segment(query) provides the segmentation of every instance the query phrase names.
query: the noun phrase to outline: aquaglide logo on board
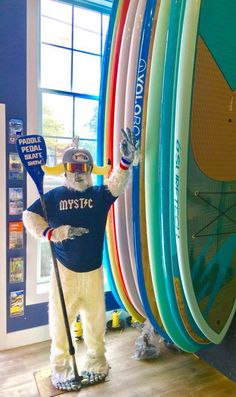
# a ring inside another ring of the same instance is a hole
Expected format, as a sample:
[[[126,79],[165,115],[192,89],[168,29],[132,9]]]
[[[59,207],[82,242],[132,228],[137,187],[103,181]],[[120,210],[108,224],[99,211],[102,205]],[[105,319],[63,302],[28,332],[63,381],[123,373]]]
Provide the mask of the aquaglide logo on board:
[[[147,65],[145,60],[141,59],[139,63],[138,75],[137,77],[135,94],[134,113],[134,123],[133,130],[137,140],[138,139],[140,138],[142,117],[141,118],[142,110],[142,105],[144,92],[145,76],[146,67]]]

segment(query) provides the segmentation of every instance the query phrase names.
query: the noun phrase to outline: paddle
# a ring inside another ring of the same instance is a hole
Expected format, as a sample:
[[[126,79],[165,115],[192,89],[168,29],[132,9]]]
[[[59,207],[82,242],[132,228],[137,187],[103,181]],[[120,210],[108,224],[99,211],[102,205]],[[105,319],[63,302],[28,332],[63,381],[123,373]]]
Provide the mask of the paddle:
[[[40,135],[26,135],[18,138],[16,144],[18,153],[22,163],[26,171],[30,175],[34,182],[37,188],[39,194],[44,216],[45,219],[48,223],[48,218],[44,194],[43,189],[43,185],[44,173],[41,167],[42,165],[46,164],[47,154],[46,146],[44,138]],[[49,241],[50,247],[53,263],[60,299],[63,315],[65,327],[69,348],[69,352],[72,358],[74,374],[76,382],[80,384],[83,377],[79,376],[76,362],[75,357],[75,351],[72,340],[64,296],[57,261],[52,241]]]

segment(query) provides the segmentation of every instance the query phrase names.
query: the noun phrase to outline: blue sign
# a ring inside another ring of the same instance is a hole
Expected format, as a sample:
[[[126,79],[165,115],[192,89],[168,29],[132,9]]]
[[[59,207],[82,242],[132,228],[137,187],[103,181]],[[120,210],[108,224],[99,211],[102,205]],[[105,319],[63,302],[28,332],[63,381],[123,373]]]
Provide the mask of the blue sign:
[[[43,193],[43,183],[44,173],[41,167],[42,165],[46,164],[47,154],[46,146],[44,138],[40,135],[27,135],[18,138],[16,144],[19,156],[24,167],[35,183],[40,195],[44,194]]]

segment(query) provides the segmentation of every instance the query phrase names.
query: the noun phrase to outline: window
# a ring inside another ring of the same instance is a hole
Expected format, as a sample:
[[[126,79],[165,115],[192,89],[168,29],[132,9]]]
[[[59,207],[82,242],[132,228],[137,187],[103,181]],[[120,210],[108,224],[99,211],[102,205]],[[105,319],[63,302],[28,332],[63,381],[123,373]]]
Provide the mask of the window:
[[[97,144],[97,120],[102,56],[109,19],[109,8],[99,7],[96,1],[79,1],[41,0],[41,16],[40,20],[41,32],[40,59],[40,100],[42,113],[40,129],[46,140],[49,165],[55,165],[61,161],[64,150],[71,145],[74,136],[80,136],[80,144],[90,150],[96,163]],[[38,261],[38,284],[48,282],[51,260],[50,253],[42,243]],[[47,190],[59,183],[57,178],[47,177],[45,181]]]
[[[42,121],[41,130],[45,137],[50,155],[51,166],[60,161],[63,150],[70,145],[73,137],[79,135],[85,146],[91,150],[96,162],[97,134],[97,118],[102,54],[109,16],[103,12],[87,9],[78,5],[72,4],[56,0],[41,0],[41,84]]]

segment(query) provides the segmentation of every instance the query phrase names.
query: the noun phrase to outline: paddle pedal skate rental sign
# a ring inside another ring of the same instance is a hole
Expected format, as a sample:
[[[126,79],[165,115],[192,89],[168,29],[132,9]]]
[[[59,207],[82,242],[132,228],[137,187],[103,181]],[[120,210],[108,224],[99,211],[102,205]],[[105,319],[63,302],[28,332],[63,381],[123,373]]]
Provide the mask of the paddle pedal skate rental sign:
[[[27,135],[29,136],[19,137],[16,143],[19,156],[24,167],[35,183],[40,194],[43,194],[43,181],[44,173],[41,167],[42,165],[46,164],[47,154],[46,146],[45,141],[43,137],[39,135]]]

